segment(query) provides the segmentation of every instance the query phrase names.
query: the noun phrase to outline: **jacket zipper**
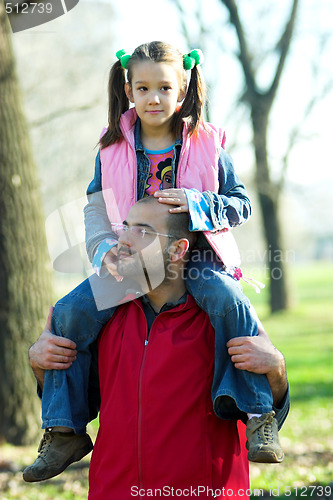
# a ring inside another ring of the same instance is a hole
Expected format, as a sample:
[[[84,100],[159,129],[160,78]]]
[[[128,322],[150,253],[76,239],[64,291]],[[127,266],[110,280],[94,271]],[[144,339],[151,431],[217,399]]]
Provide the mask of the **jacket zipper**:
[[[142,465],[142,455],[141,451],[142,447],[142,385],[143,373],[145,365],[148,346],[153,332],[154,326],[155,321],[161,316],[168,313],[168,311],[162,311],[155,320],[148,335],[148,328],[146,325],[146,334],[144,342],[144,349],[140,369],[139,377],[138,398],[138,442],[137,440],[138,448],[138,467],[139,485],[140,489],[144,488],[143,480]]]
[[[138,407],[139,405],[138,412],[138,464],[139,488],[143,488],[142,464],[142,452],[141,454],[142,448],[142,383],[144,367],[146,358],[148,342],[148,330],[146,326],[146,337],[144,343],[145,348],[143,352],[139,376],[138,400]]]

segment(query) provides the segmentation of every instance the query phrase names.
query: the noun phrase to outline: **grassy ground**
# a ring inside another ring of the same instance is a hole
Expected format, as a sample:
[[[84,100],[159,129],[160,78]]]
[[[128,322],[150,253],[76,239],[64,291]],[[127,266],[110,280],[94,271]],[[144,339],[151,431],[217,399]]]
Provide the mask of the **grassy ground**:
[[[261,497],[264,491],[271,498],[277,497],[284,498],[300,497],[319,498],[328,497],[329,488],[333,481],[333,434],[332,430],[333,414],[333,315],[332,311],[333,285],[333,267],[329,268],[328,264],[311,264],[311,267],[292,268],[292,282],[294,286],[294,303],[291,310],[273,315],[269,315],[264,291],[260,296],[251,293],[251,288],[245,285],[244,292],[249,295],[274,343],[286,356],[292,403],[290,414],[280,434],[282,445],[286,454],[284,462],[278,465],[250,464],[251,487],[254,498]],[[23,467],[31,462],[36,452],[36,446],[27,448],[15,448],[4,444],[0,449],[0,500],[82,500],[87,498],[89,458],[79,463],[73,465],[57,478],[36,485],[23,483],[21,472]],[[90,435],[96,435],[96,422],[90,429]],[[322,492],[319,486],[326,487]]]
[[[251,489],[265,489],[289,496],[289,490],[295,497],[302,496],[315,497],[320,494],[320,489],[308,488],[312,485],[329,486],[333,481],[333,351],[333,268],[322,264],[292,269],[292,282],[296,284],[294,291],[294,304],[292,310],[269,316],[264,295],[251,297],[262,320],[274,343],[285,355],[291,394],[291,412],[280,434],[281,442],[286,454],[284,462],[278,466],[266,465],[251,465]]]

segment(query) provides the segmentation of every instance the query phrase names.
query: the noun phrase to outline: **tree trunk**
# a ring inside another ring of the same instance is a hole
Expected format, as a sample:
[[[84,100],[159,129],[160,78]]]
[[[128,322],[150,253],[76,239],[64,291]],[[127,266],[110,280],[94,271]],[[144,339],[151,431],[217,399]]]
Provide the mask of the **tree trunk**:
[[[251,111],[254,149],[256,158],[256,173],[257,187],[264,228],[264,234],[267,245],[268,264],[270,272],[270,303],[272,312],[285,309],[288,305],[288,290],[284,262],[284,255],[281,243],[281,228],[278,215],[278,199],[277,186],[270,178],[267,151],[267,135],[269,114],[275,98],[290,47],[294,29],[297,10],[299,0],[293,0],[290,15],[284,27],[284,31],[276,44],[275,51],[278,55],[278,60],[275,73],[271,83],[266,90],[259,90],[256,81],[256,74],[251,53],[246,37],[246,32],[239,16],[236,0],[221,0],[222,4],[226,7],[229,13],[231,23],[235,29],[239,44],[239,53],[238,57],[243,71],[246,86],[243,98]]]
[[[278,198],[274,184],[270,179],[267,155],[267,138],[268,118],[270,106],[269,102],[265,102],[265,96],[258,96],[256,99],[252,98],[251,107],[251,115],[254,135],[253,139],[256,161],[256,178],[257,188],[263,223],[265,240],[267,249],[267,261],[270,277],[270,306],[272,312],[286,309],[288,306],[288,291],[284,258],[284,253],[281,241],[281,236],[278,209]]]
[[[4,3],[0,1],[0,438],[16,445],[28,444],[35,438],[39,427],[40,404],[36,395],[36,385],[28,362],[27,349],[40,333],[46,318],[51,297],[50,280],[50,273],[47,267],[47,258],[44,222],[39,195],[39,188],[36,169],[33,161],[27,126],[23,111],[19,87],[15,72],[14,56],[11,44],[11,30],[4,7]]]

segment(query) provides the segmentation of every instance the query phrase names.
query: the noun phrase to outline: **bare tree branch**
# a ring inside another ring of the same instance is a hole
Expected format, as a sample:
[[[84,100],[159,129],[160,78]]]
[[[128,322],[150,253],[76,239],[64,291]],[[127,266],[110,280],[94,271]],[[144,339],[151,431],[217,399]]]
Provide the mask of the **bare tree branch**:
[[[246,40],[241,21],[238,14],[238,10],[236,4],[234,0],[221,0],[221,1],[229,11],[230,21],[235,28],[239,42],[239,47],[240,51],[238,57],[240,60],[243,70],[247,86],[249,91],[255,93],[256,91],[256,87],[254,71],[252,65],[252,58],[249,52]]]
[[[53,120],[66,115],[77,112],[85,111],[91,109],[100,101],[96,100],[92,102],[92,103],[80,106],[75,107],[63,108],[55,111],[45,116],[33,121],[29,123],[29,127],[31,127],[35,128],[43,125]]]
[[[294,0],[289,20],[286,25],[285,30],[281,37],[281,38],[276,47],[276,49],[280,52],[280,56],[275,75],[271,86],[267,94],[272,102],[274,99],[280,81],[284,66],[289,50],[294,28],[296,16],[298,5],[298,0]]]
[[[190,44],[191,36],[190,36],[186,22],[187,17],[182,5],[182,1],[180,0],[173,0],[180,14],[180,19],[181,29],[183,33],[185,39],[188,46],[189,48]]]
[[[327,82],[321,92],[313,96],[311,100],[307,103],[301,120],[295,125],[291,131],[289,138],[288,144],[284,155],[282,159],[281,173],[279,181],[277,185],[277,194],[280,195],[285,185],[286,180],[286,176],[289,165],[289,161],[290,155],[296,144],[304,140],[304,136],[303,131],[304,124],[309,118],[316,106],[328,96],[332,92],[333,88],[333,80],[329,80],[331,81]],[[311,137],[313,138],[313,134]]]

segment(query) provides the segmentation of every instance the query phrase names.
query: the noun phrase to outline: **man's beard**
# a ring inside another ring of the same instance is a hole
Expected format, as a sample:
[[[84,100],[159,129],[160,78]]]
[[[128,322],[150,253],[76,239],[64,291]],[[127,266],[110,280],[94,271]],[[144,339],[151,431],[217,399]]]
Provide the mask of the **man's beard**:
[[[167,280],[170,276],[170,272],[169,268],[171,263],[170,256],[170,244],[162,250],[158,238],[156,238],[152,244],[141,251],[132,252],[130,248],[126,247],[120,247],[117,252],[121,254],[117,264],[117,271],[122,276],[134,279],[143,286],[147,283],[148,285],[148,290],[152,290]],[[151,248],[153,244],[157,248]]]

